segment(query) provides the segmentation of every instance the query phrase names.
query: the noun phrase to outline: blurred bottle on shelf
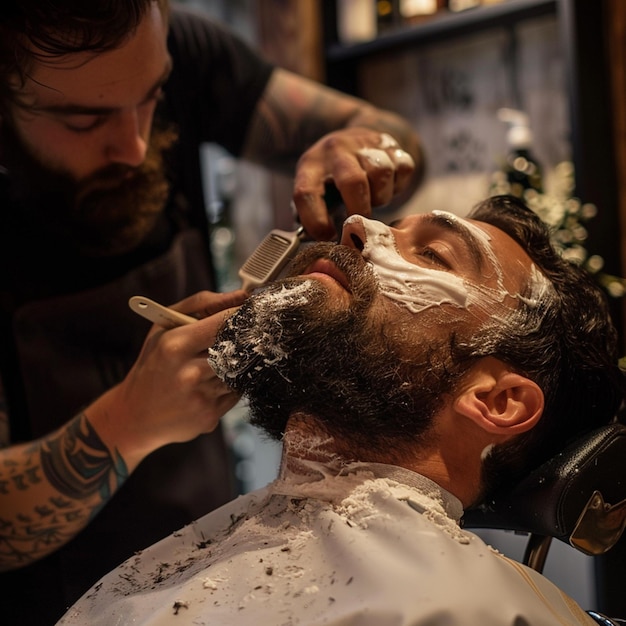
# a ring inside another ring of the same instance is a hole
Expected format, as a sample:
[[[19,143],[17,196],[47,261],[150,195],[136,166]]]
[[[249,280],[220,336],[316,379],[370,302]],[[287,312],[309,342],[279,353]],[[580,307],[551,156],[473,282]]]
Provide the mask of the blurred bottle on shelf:
[[[502,3],[509,0],[338,0],[336,5],[337,9],[337,28],[339,43],[346,45],[369,41],[381,34],[391,32],[401,26],[420,23],[444,12],[460,12],[471,8]]]
[[[448,0],[399,0],[399,11],[400,17],[403,23],[417,23],[430,18],[437,13],[447,8]]]
[[[448,9],[452,12],[458,12],[466,10],[472,8],[477,7],[481,5],[481,0],[448,0]]]
[[[509,0],[448,0],[448,9],[452,12],[458,12],[477,7],[482,6],[500,4]]]
[[[507,154],[503,169],[512,194],[521,198],[527,190],[532,189],[543,194],[543,176],[542,167],[535,157],[532,151],[533,136],[529,124],[528,115],[522,111],[509,108],[502,108],[498,110],[498,118],[510,125],[506,136],[507,146]]]
[[[376,0],[377,30],[379,35],[391,31],[401,25],[401,20],[399,8],[399,0]]]
[[[377,34],[377,8],[375,0],[338,0],[337,5],[337,28],[339,41],[343,44],[352,44],[370,40],[375,38]]]

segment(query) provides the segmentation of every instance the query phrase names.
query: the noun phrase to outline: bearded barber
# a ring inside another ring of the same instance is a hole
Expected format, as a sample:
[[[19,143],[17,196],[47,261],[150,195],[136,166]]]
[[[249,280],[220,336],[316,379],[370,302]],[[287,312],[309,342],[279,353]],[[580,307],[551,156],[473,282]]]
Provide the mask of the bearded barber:
[[[1,576],[4,587],[16,590],[3,614],[8,622],[51,624],[90,584],[129,555],[227,501],[234,494],[230,462],[217,419],[233,401],[196,359],[212,330],[212,315],[241,301],[243,294],[204,294],[201,307],[185,298],[214,285],[198,150],[203,141],[217,142],[236,156],[294,173],[294,202],[306,230],[317,239],[332,239],[335,231],[323,200],[324,184],[332,179],[341,193],[349,213],[369,213],[370,208],[410,194],[421,177],[422,161],[417,136],[403,119],[267,64],[238,40],[205,17],[169,7],[166,0],[97,0],[81,5],[80,15],[68,0],[25,3],[7,0],[0,10],[0,252],[0,377],[2,388],[3,466],[0,487],[6,495],[0,517],[2,567],[13,570]],[[182,300],[181,309],[209,319],[170,331],[153,329],[134,368],[148,325],[127,308],[128,298],[138,293],[168,304]],[[35,504],[29,498],[53,476],[56,492]],[[175,419],[177,401],[192,426],[183,428]],[[175,368],[160,370],[161,357],[174,353]],[[178,402],[163,378],[181,381]],[[89,503],[81,512],[71,504],[84,497]]]

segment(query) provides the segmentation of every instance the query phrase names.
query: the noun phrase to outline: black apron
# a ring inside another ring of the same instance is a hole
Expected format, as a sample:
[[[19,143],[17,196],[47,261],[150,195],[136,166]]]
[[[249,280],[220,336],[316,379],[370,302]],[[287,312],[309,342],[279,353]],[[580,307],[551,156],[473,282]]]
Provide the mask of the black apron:
[[[208,267],[197,261],[205,257],[202,238],[196,230],[179,233],[166,253],[112,282],[80,293],[31,302],[18,308],[14,315],[14,334],[19,369],[22,377],[33,437],[46,434],[68,420],[103,392],[121,380],[137,356],[151,324],[128,309],[127,300],[134,295],[144,295],[168,305],[212,284]],[[103,575],[129,556],[231,499],[235,494],[232,464],[220,429],[188,443],[167,445],[145,459],[101,512],[75,539],[49,557],[22,569],[0,575],[0,583],[5,594],[11,588],[10,598],[1,611],[3,623],[46,625],[54,623],[73,602]]]

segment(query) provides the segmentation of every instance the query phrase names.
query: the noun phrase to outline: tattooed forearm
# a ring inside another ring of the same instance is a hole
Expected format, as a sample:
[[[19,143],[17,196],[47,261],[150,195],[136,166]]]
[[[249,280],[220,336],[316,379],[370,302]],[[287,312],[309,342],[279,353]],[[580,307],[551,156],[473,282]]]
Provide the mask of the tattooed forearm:
[[[309,148],[322,137],[334,131],[351,127],[364,127],[390,134],[413,158],[417,165],[421,167],[421,150],[416,134],[407,121],[392,112],[379,109],[364,101],[324,88],[313,82],[277,69],[257,106],[249,128],[245,152],[246,157],[270,167],[290,171],[302,153]]]
[[[108,450],[84,415],[80,415],[78,419],[73,421],[70,426],[56,437],[44,442],[41,448],[41,465],[46,478],[59,492],[75,500],[80,500],[90,496],[97,492],[104,498],[108,498],[128,475],[122,459],[117,454],[114,460]]]
[[[87,524],[125,480],[128,474],[125,464],[119,455],[111,454],[85,416],[81,414],[66,426],[50,436],[33,443],[0,450],[0,569],[8,569],[25,565],[51,552],[69,540]]]
[[[324,100],[316,96],[315,101],[310,103],[307,109],[298,112],[296,107],[289,107],[281,98],[282,94],[275,95],[268,93],[259,104],[255,113],[254,122],[250,128],[249,145],[255,145],[257,154],[263,151],[264,163],[268,157],[273,158],[272,165],[281,166],[285,169],[293,167],[301,154],[322,136],[338,128],[338,124],[332,116],[320,115],[324,105]]]

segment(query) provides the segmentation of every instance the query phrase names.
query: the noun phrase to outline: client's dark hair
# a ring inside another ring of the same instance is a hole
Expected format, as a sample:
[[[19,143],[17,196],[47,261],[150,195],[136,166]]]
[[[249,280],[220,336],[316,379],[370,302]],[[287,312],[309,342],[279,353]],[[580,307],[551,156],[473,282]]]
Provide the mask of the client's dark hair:
[[[520,373],[535,381],[544,390],[545,408],[538,425],[511,443],[496,448],[485,464],[485,487],[489,490],[523,475],[554,455],[575,437],[613,420],[624,398],[625,388],[624,376],[618,365],[618,337],[611,320],[606,296],[586,270],[563,259],[551,244],[549,230],[533,211],[513,196],[494,196],[476,206],[468,217],[493,225],[506,233],[524,248],[534,263],[553,285],[553,292],[539,302],[527,302],[521,297],[515,324],[507,324],[503,331],[493,333],[491,337],[477,337],[468,344],[457,346],[458,358],[492,355],[508,363]]]
[[[134,32],[151,5],[155,2],[165,16],[169,10],[168,0],[1,0],[0,5],[0,114],[6,114],[9,101],[19,101],[18,91],[39,55],[43,54],[48,58],[59,58],[67,54],[82,52],[102,53],[116,48],[130,35]]]

